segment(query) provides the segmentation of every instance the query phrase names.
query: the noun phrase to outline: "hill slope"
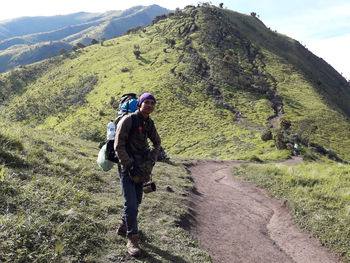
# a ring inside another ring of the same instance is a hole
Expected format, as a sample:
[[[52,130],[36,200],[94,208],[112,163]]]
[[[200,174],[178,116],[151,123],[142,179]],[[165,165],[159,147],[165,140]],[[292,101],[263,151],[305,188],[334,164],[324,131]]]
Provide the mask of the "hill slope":
[[[38,130],[5,121],[1,121],[0,129],[0,262],[92,262],[109,263],[121,261],[128,257],[125,248],[125,238],[117,235],[116,231],[123,208],[123,201],[116,168],[104,173],[96,164],[96,154],[99,150],[96,144],[66,135],[58,135],[51,131]],[[208,253],[200,248],[179,225],[181,218],[185,216],[186,208],[184,201],[188,190],[193,185],[183,165],[170,165],[158,162],[153,172],[157,185],[157,194],[145,196],[140,212],[142,216],[138,224],[146,232],[142,237],[142,242],[146,241],[143,250],[146,256],[154,261],[183,262],[210,262]]]
[[[163,144],[172,154],[225,159],[242,158],[276,159],[288,156],[288,151],[277,151],[273,141],[263,142],[260,137],[262,132],[270,127],[269,119],[281,115],[292,121],[291,131],[305,138],[305,143],[312,142],[330,149],[346,160],[350,160],[350,149],[346,146],[350,141],[349,122],[350,106],[345,102],[349,100],[350,90],[346,80],[324,61],[316,57],[294,40],[271,31],[257,18],[213,7],[190,7],[182,12],[178,11],[155,24],[137,32],[108,41],[104,46],[96,45],[19,70],[3,75],[0,80],[2,84],[1,93],[6,103],[2,115],[24,123],[68,133],[97,141],[104,139],[104,127],[108,120],[114,117],[117,98],[124,93],[132,91],[139,94],[146,91],[153,92],[158,99],[157,111],[154,117],[163,140]],[[315,126],[319,127],[313,134],[310,129]],[[140,51],[140,57],[134,56],[135,51]],[[74,127],[86,127],[83,131]]]
[[[16,66],[30,64],[58,54],[61,49],[71,50],[74,45],[78,43],[89,45],[94,41],[100,41],[104,39],[110,39],[114,37],[119,36],[129,29],[139,26],[145,26],[151,23],[152,19],[158,15],[166,14],[170,11],[154,4],[150,6],[138,6],[122,11],[110,11],[103,13],[84,13],[84,12],[66,15],[47,17],[26,17],[0,22],[0,60],[1,62],[0,73]]]

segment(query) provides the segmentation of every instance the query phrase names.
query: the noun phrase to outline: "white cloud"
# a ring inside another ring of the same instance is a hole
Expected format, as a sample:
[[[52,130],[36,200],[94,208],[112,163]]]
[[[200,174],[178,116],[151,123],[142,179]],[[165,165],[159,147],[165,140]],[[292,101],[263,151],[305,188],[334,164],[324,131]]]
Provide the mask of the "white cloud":
[[[325,6],[321,8],[306,8],[302,9],[297,12],[291,12],[290,14],[283,17],[278,16],[274,16],[267,18],[267,23],[282,33],[299,40],[312,37],[315,38],[327,38],[341,35],[350,31],[350,3],[342,3],[338,5]]]
[[[309,50],[326,61],[347,79],[350,80],[350,56],[347,51],[350,46],[350,2],[340,1],[331,1],[327,3],[320,1],[312,1],[319,3],[312,6],[306,6],[302,9],[295,10],[291,10],[288,15],[283,14],[281,15],[270,16],[266,19],[262,18],[263,22],[272,29],[295,39],[306,45]],[[305,6],[309,2],[305,2]]]
[[[318,40],[312,39],[303,42],[309,50],[326,61],[340,73],[348,80],[350,80],[350,56],[348,50],[350,46],[350,34],[343,35],[343,36],[327,39]]]

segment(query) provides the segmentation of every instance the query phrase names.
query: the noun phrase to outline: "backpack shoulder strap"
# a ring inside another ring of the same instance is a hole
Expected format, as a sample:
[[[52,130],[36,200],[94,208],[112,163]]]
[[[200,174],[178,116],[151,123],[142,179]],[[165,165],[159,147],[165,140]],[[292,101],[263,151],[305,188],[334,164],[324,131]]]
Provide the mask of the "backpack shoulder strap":
[[[135,114],[131,114],[132,124],[131,129],[129,133],[128,141],[126,143],[126,149],[128,153],[128,154],[132,156],[133,155],[131,149],[130,150],[131,146],[130,148],[130,142],[132,138],[136,132],[138,128],[138,116]]]
[[[130,135],[133,135],[138,128],[138,116],[136,114],[132,114],[131,119],[132,117],[132,123]]]

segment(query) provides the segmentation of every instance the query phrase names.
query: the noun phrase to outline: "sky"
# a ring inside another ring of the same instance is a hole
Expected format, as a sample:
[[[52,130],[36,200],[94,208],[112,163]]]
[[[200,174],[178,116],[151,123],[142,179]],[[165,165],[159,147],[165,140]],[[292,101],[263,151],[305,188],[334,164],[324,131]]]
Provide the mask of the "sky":
[[[273,30],[297,40],[308,48],[312,52],[326,61],[348,80],[350,80],[350,53],[348,49],[350,46],[350,0],[344,0],[229,0],[198,1],[186,0],[179,0],[175,1],[163,0],[130,0],[126,1],[110,0],[87,0],[62,0],[58,1],[38,0],[10,0],[3,3],[0,9],[0,21],[23,16],[48,16],[73,13],[82,11],[89,12],[103,12],[111,10],[123,10],[134,6],[141,5],[145,6],[155,4],[173,10],[177,8],[183,9],[186,5],[195,5],[205,2],[218,6],[221,2],[225,8],[245,14],[256,13],[264,24]]]

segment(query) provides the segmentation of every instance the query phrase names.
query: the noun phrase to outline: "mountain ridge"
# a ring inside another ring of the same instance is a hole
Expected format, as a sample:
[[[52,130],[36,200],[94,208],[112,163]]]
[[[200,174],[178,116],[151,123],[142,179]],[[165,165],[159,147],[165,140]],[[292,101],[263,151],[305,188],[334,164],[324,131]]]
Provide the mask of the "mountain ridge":
[[[46,57],[57,55],[63,47],[67,50],[71,50],[76,43],[81,43],[85,45],[90,45],[92,40],[97,41],[107,40],[123,34],[127,30],[139,26],[145,26],[150,23],[155,16],[170,12],[171,11],[156,5],[148,6],[136,6],[126,10],[108,11],[104,13],[90,13],[82,12],[66,15],[47,17],[27,17],[15,19],[8,22],[0,22],[0,40],[0,59],[1,63],[0,72],[3,72],[11,68],[36,62]],[[14,56],[19,57],[22,52],[26,50],[37,50],[32,54],[30,59],[24,59],[25,53],[21,59],[13,59]],[[53,42],[51,41],[61,42],[60,47],[53,45],[47,55],[48,44],[43,42]],[[40,53],[41,46],[46,46],[41,55]],[[16,46],[16,53],[10,48]]]

